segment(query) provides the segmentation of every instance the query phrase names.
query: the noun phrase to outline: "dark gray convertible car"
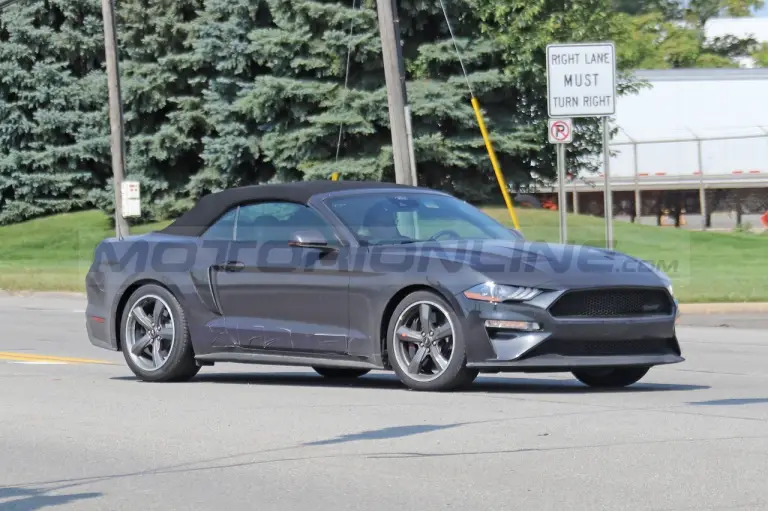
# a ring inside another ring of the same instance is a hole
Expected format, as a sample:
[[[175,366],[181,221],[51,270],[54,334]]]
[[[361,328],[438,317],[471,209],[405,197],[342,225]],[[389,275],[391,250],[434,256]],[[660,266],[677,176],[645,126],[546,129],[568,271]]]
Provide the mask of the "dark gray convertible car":
[[[579,381],[594,387],[624,387],[639,381],[652,366],[683,361],[675,330],[677,306],[668,277],[648,264],[618,252],[589,247],[530,242],[462,200],[434,190],[373,182],[315,181],[236,188],[209,194],[162,231],[100,242],[87,275],[87,330],[92,345],[123,352],[131,371],[147,382],[190,380],[203,366],[226,362],[308,366],[327,378],[356,378],[372,370],[393,370],[405,385],[416,390],[449,390],[471,383],[480,372],[571,372]]]

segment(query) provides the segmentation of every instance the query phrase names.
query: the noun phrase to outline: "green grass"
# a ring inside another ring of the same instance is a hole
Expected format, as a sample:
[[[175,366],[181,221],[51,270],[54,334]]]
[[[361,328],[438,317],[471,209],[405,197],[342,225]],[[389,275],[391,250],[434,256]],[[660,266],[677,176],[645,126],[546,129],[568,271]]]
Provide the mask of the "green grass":
[[[0,289],[15,291],[24,290],[47,291],[84,291],[84,278],[97,243],[106,237],[115,236],[109,217],[98,211],[83,212],[57,215],[12,225],[0,227]],[[138,234],[162,227],[168,222],[153,224],[131,228],[131,234]]]
[[[768,301],[768,234],[727,233],[692,231],[670,227],[644,226],[621,221],[614,221],[614,249],[655,263],[672,278],[676,294],[681,302],[689,303],[759,301]],[[545,210],[518,210],[521,229],[528,239],[547,241],[559,241],[559,213]],[[595,217],[568,215],[568,243],[605,247],[605,219]],[[508,212],[503,208],[489,208],[485,211],[499,220],[511,225]]]
[[[659,264],[673,279],[676,293],[682,302],[768,301],[768,272],[764,264],[768,259],[768,236],[756,234],[700,232],[614,222],[615,249]],[[53,216],[0,228],[0,290],[82,291],[84,276],[96,245],[101,239],[114,235],[109,218],[100,212],[91,211]],[[556,241],[560,238],[558,213],[542,210],[518,210],[521,229],[529,240]],[[604,247],[604,223],[601,218],[568,215],[568,242]],[[486,208],[489,214],[510,226],[511,221],[505,208]],[[132,235],[163,227],[167,222],[131,228]]]

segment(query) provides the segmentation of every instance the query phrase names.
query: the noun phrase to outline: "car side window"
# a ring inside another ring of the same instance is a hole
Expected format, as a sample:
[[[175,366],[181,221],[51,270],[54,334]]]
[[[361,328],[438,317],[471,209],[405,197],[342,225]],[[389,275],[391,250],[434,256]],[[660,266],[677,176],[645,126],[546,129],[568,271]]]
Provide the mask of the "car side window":
[[[335,245],[339,244],[333,228],[311,208],[301,204],[281,202],[260,202],[241,206],[238,216],[235,234],[235,241],[265,243],[263,242],[286,244],[293,239],[296,231],[313,230],[320,232],[330,244]]]
[[[203,235],[202,238],[208,240],[218,240],[233,241],[235,234],[235,227],[238,211],[238,207],[234,207],[219,218],[214,224],[209,227]]]

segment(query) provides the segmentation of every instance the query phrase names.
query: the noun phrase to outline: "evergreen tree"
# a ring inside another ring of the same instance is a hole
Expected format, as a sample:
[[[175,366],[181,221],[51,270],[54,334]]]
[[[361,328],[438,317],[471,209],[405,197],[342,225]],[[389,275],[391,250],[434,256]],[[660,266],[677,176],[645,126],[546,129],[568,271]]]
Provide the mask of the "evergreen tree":
[[[274,180],[325,179],[338,170],[345,179],[394,179],[391,137],[375,0],[127,0],[119,5],[119,39],[127,147],[127,177],[142,181],[147,219],[177,213],[200,195],[222,188]],[[575,8],[558,8],[565,0],[518,1],[460,0],[440,3],[404,0],[398,5],[407,75],[407,91],[412,111],[419,184],[446,190],[472,201],[498,197],[497,185],[470,101],[469,87],[481,103],[503,171],[511,181],[527,181],[532,170],[552,174],[551,149],[545,142],[541,55],[545,42],[578,34],[589,39],[612,33],[613,18],[607,14],[611,0],[568,0]],[[4,71],[0,86],[0,137],[0,223],[96,205],[111,213],[112,200],[106,79],[103,67],[103,37],[100,8],[93,0],[50,0],[7,10],[0,22],[0,59]],[[577,139],[579,155],[596,151],[594,135]],[[452,41],[441,5],[445,5],[457,39]],[[465,77],[456,52],[457,46],[466,69]],[[545,22],[554,15],[560,24]]]
[[[470,88],[481,106],[500,165],[508,181],[514,182],[529,179],[531,153],[541,135],[530,128],[525,110],[520,103],[521,93],[514,78],[503,72],[503,48],[495,40],[479,34],[479,21],[472,3],[464,0],[444,1],[445,14],[440,3],[403,5],[400,9],[408,9],[415,14],[405,18],[403,30],[410,82],[408,88],[414,114],[415,147],[422,184],[446,190],[473,201],[500,200],[498,186],[470,99]],[[449,23],[456,39],[451,38]]]
[[[256,61],[259,49],[250,39],[251,32],[257,27],[269,25],[269,5],[262,0],[208,0],[203,10],[193,24],[190,46],[197,62],[208,70],[209,78],[202,93],[202,109],[206,122],[206,134],[202,140],[202,166],[191,178],[186,188],[188,194],[193,197],[224,188],[267,181],[275,175],[275,169],[261,158],[260,140],[265,128],[253,122],[243,113],[239,103],[256,78],[267,71]]]
[[[109,147],[106,111],[106,80],[102,70],[103,42],[101,15],[98,3],[84,0],[50,0],[16,5],[4,11],[0,19],[0,148],[0,223],[15,222],[42,215],[78,209],[90,205],[94,192],[106,187],[109,174]]]
[[[126,159],[126,178],[139,180],[142,185],[143,208],[146,212],[145,219],[177,213],[184,205],[177,203],[179,192],[201,165],[202,140],[206,129],[202,94],[208,75],[191,47],[190,34],[203,4],[203,0],[131,0],[121,4],[119,9],[118,34],[120,42],[121,75],[127,152]],[[104,194],[101,206],[111,212],[112,197]]]
[[[218,175],[218,185],[269,180],[326,179],[337,170],[346,179],[394,179],[387,101],[375,4],[369,0],[362,4],[294,0],[265,0],[259,4],[212,1],[198,20],[196,49],[219,72],[206,91],[206,110],[212,133],[206,141],[206,168],[194,182],[213,183]],[[469,100],[469,96],[440,6],[403,3],[399,10],[408,74],[408,93],[413,112],[416,155],[421,183],[479,197],[496,184]],[[502,73],[492,70],[499,62],[498,49],[475,36],[477,21],[456,13],[470,10],[465,3],[452,5],[455,27],[470,74],[469,78],[483,106],[494,114],[487,119],[501,160],[510,168],[524,168],[523,153],[530,149],[514,113],[515,93]]]

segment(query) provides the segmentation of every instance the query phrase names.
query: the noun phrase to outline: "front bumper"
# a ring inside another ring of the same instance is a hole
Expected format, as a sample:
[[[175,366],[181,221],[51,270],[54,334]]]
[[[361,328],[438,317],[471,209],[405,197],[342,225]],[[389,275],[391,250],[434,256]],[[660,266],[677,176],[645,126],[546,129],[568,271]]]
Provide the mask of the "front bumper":
[[[677,308],[670,315],[649,315],[640,317],[594,318],[555,318],[546,309],[558,296],[554,295],[544,296],[531,303],[516,303],[494,304],[466,299],[463,295],[455,296],[464,311],[464,333],[467,340],[467,366],[489,372],[512,371],[528,372],[569,371],[574,368],[587,367],[649,366],[678,363],[684,361],[675,331]],[[495,329],[486,327],[486,320],[520,321],[539,324],[540,329],[533,331]]]

